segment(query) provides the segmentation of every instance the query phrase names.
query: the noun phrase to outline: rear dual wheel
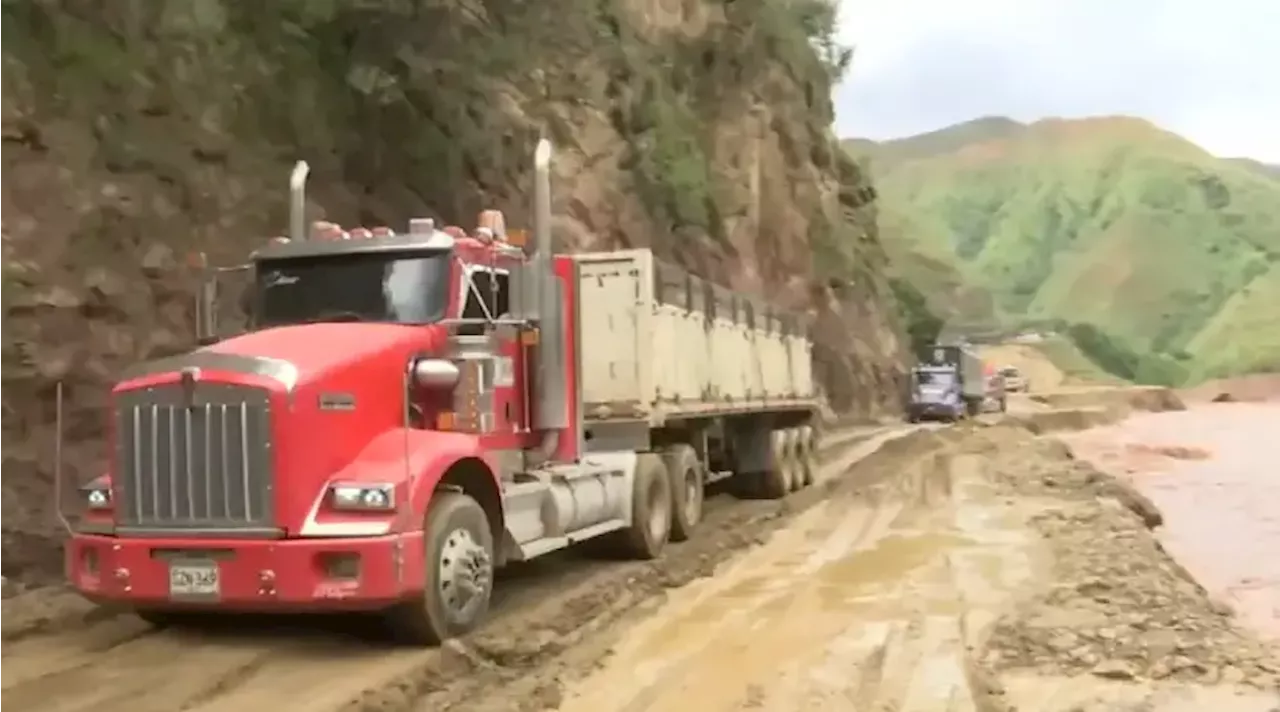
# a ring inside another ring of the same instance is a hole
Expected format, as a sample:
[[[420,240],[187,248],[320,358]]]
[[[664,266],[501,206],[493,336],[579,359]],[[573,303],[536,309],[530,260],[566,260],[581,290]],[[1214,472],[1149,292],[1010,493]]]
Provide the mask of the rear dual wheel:
[[[767,472],[758,474],[760,494],[763,498],[776,499],[784,497],[789,493],[803,488],[813,483],[816,477],[816,440],[813,429],[807,425],[802,427],[776,430],[771,433],[771,468]]]

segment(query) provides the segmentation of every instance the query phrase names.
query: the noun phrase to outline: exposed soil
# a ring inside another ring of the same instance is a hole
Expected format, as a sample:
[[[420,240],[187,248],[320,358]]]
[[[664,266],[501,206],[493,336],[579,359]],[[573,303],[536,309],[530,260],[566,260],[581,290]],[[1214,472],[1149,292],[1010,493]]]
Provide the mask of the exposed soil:
[[[983,661],[998,671],[1032,672],[1049,677],[1087,675],[1116,680],[1151,680],[1206,684],[1238,684],[1265,691],[1280,687],[1280,654],[1236,626],[1229,609],[1218,603],[1169,556],[1149,528],[1149,500],[1083,462],[1072,462],[1066,446],[1053,442],[1025,442],[1013,448],[1002,447],[987,466],[1002,488],[1028,503],[1037,502],[1041,510],[1030,522],[1048,544],[1054,564],[1045,587],[996,626]]]

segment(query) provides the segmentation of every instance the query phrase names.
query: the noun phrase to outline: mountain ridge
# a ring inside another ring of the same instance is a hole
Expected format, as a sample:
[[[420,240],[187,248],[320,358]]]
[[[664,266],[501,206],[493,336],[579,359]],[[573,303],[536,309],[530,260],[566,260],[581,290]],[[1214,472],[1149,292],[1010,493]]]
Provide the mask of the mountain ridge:
[[[1030,322],[1080,326],[1124,355],[1123,375],[1175,382],[1280,366],[1280,344],[1265,334],[1280,332],[1280,311],[1268,305],[1280,277],[1280,173],[1259,160],[1217,157],[1185,138],[1137,117],[1100,116],[1021,123],[1004,117],[982,117],[923,134],[879,143],[860,139],[842,141],[845,150],[866,161],[880,192],[883,235],[900,273],[948,318],[1010,325]],[[988,291],[993,308],[987,315],[957,304],[957,294]]]

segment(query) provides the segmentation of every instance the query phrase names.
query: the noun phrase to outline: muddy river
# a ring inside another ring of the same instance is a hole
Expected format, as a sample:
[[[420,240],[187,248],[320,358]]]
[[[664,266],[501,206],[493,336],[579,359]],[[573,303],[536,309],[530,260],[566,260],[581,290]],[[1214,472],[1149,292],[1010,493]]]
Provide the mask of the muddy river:
[[[1197,405],[1187,410],[1137,415],[1119,424],[1078,433],[1068,438],[1078,455],[1125,478],[1163,510],[1165,524],[1158,534],[1168,551],[1218,598],[1232,607],[1245,625],[1270,638],[1280,639],[1280,401],[1253,403],[1220,403]]]

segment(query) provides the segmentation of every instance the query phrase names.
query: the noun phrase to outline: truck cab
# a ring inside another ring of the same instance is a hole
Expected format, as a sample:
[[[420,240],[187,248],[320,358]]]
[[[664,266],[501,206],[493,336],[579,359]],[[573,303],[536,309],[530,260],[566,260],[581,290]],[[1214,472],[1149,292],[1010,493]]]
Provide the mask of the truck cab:
[[[93,600],[129,604],[147,619],[163,624],[179,613],[210,610],[392,610],[407,636],[430,642],[467,630],[486,606],[494,566],[522,551],[508,536],[505,491],[519,472],[549,463],[577,461],[579,437],[568,419],[574,380],[567,367],[566,291],[553,283],[565,276],[550,254],[528,255],[520,232],[508,236],[501,213],[486,210],[472,234],[414,219],[405,234],[320,223],[267,242],[243,269],[253,277],[242,302],[250,316],[246,331],[218,335],[216,269],[201,286],[197,320],[201,349],[136,366],[124,372],[112,391],[111,454],[103,475],[82,488],[83,507],[66,550],[71,584]],[[295,174],[294,206],[304,204]]]
[[[911,386],[911,395],[908,407],[908,418],[910,422],[933,419],[942,419],[955,422],[965,416],[965,403],[962,391],[960,374],[956,366],[948,364],[916,366],[912,371]]]

